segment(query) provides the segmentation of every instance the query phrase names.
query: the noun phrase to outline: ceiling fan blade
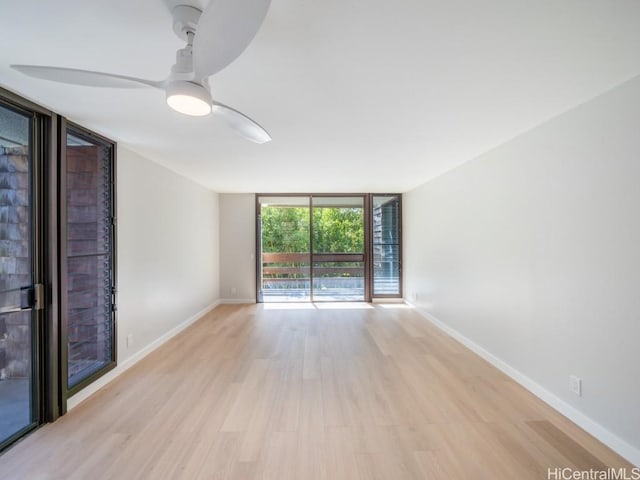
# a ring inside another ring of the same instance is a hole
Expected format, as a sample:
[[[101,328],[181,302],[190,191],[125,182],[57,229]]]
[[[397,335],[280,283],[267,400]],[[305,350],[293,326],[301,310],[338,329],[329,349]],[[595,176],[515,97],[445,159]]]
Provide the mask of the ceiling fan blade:
[[[240,135],[246,139],[259,144],[265,143],[271,141],[271,137],[263,127],[242,113],[232,108],[220,103],[212,101],[212,113],[222,118],[233,129]]]
[[[193,49],[194,71],[197,78],[203,79],[220,71],[238,57],[246,48],[255,36],[266,16],[271,0],[212,0],[202,14],[199,20],[194,41]]]
[[[140,88],[146,86],[157,88],[164,88],[164,82],[160,82],[113,74],[69,68],[29,65],[11,65],[12,68],[26,75],[37,78],[63,83],[86,86],[120,88]]]

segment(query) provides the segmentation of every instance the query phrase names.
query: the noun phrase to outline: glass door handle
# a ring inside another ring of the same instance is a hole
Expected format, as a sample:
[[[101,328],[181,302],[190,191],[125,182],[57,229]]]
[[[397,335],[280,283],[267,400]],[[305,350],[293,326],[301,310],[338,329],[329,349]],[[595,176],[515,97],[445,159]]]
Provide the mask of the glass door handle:
[[[20,305],[16,305],[0,306],[0,314],[13,313],[31,309],[40,310],[44,308],[44,289],[42,284],[37,284],[28,287],[24,287],[17,289],[7,290],[0,293],[4,294],[14,292],[20,292]]]
[[[24,311],[29,309],[29,307],[25,308],[23,308],[19,306],[9,306],[5,307],[0,307],[0,314],[15,313]]]

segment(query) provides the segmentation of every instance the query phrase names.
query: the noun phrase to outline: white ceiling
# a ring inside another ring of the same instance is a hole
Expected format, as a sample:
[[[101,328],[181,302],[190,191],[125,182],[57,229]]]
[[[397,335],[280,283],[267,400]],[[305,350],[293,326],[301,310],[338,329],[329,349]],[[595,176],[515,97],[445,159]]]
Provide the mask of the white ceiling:
[[[172,31],[169,7],[182,2],[204,7],[207,0],[45,0],[23,1],[0,2],[0,84],[91,128],[152,159],[219,192],[406,191],[635,76],[640,74],[640,1],[631,0],[273,0],[264,25],[249,48],[227,68],[211,79],[214,98],[251,116],[270,132],[274,141],[258,146],[235,135],[216,117],[188,118],[168,109],[161,91],[105,89],[64,85],[28,78],[7,68],[10,63],[41,64],[96,70],[154,79],[165,79],[182,44]]]

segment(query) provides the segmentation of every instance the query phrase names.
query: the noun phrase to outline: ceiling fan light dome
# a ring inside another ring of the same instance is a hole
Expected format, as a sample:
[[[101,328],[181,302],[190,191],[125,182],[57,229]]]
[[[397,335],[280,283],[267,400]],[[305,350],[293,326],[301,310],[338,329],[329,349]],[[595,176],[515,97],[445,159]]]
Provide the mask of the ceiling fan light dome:
[[[168,105],[173,109],[181,113],[192,116],[206,116],[212,111],[211,96],[207,89],[201,85],[192,82],[184,81],[174,81],[167,86],[166,93],[166,100]]]

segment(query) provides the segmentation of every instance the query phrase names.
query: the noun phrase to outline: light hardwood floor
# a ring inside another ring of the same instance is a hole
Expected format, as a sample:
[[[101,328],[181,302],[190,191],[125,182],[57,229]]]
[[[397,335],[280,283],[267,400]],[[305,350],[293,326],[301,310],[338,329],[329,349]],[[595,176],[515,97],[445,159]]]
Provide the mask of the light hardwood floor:
[[[329,305],[271,308],[260,305],[222,305],[160,348],[59,420],[36,431],[0,457],[0,477],[10,479],[263,479],[391,480],[414,479],[547,479],[547,467],[598,468],[632,466],[409,308],[349,304],[339,307]]]

